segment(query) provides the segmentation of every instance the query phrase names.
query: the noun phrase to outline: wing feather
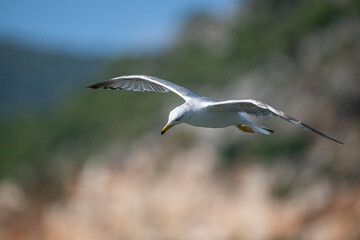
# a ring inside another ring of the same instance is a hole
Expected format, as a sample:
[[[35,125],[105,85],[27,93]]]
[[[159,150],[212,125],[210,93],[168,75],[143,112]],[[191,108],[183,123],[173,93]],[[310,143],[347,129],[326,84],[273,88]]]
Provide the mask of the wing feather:
[[[244,100],[234,100],[222,101],[209,104],[214,110],[221,111],[234,111],[248,114],[255,117],[265,116],[269,116],[278,117],[291,123],[305,130],[313,132],[319,135],[341,144],[343,143],[321,132],[298,120],[288,115],[281,111],[276,109],[269,105],[263,102],[257,100],[249,99]]]
[[[189,90],[183,87],[168,81],[158,78],[150,76],[142,75],[130,75],[118,77],[102,82],[89,86],[89,88],[97,89],[100,88],[114,90],[122,90],[122,89],[126,90],[141,91],[167,92],[171,91],[183,98],[186,101],[193,98],[198,98],[200,96]]]

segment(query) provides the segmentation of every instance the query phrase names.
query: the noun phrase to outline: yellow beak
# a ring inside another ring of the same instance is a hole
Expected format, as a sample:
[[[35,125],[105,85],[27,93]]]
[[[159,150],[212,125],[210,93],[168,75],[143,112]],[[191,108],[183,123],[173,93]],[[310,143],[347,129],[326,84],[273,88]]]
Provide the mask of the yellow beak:
[[[174,125],[165,124],[167,125],[162,129],[161,134],[162,135]]]

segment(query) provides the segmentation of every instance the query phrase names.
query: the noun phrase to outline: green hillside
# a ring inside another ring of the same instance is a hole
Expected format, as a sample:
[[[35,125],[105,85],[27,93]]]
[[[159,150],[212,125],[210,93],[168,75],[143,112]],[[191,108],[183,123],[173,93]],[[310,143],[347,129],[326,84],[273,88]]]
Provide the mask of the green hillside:
[[[0,42],[0,83],[2,87],[0,89],[0,110],[3,114],[0,118],[0,120],[9,115],[17,112],[37,110],[45,107],[49,107],[63,96],[70,90],[81,86],[87,78],[95,75],[103,71],[101,59],[79,57],[64,53],[40,51],[6,41]]]

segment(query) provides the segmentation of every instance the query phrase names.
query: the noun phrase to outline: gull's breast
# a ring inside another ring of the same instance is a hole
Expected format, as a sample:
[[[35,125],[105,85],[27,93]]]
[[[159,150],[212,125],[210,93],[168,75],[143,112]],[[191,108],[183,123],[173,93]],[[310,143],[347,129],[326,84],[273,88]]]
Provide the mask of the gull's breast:
[[[239,113],[235,112],[226,112],[212,111],[205,108],[194,111],[191,117],[187,122],[190,125],[198,127],[219,128],[227,127],[229,126],[236,125],[239,121]]]

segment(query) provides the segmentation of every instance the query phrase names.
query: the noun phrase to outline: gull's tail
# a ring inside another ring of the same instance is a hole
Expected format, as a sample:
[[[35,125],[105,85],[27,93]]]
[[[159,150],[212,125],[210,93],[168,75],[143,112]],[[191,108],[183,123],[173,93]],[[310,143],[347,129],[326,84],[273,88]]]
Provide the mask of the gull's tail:
[[[275,131],[271,129],[261,126],[253,122],[252,122],[243,116],[244,115],[238,114],[241,116],[242,122],[239,126],[237,126],[239,129],[245,132],[256,132],[268,135],[274,133]],[[241,127],[242,126],[244,127]],[[247,128],[244,128],[245,127]]]
[[[251,125],[251,128],[255,130],[257,132],[268,135],[274,133],[275,131],[271,129],[258,125],[253,123],[253,125]]]
[[[235,126],[240,130],[244,132],[253,133],[258,132],[263,134],[267,134],[274,133],[274,130],[269,129],[256,124],[250,123],[247,124],[250,125],[250,126],[239,124]]]

